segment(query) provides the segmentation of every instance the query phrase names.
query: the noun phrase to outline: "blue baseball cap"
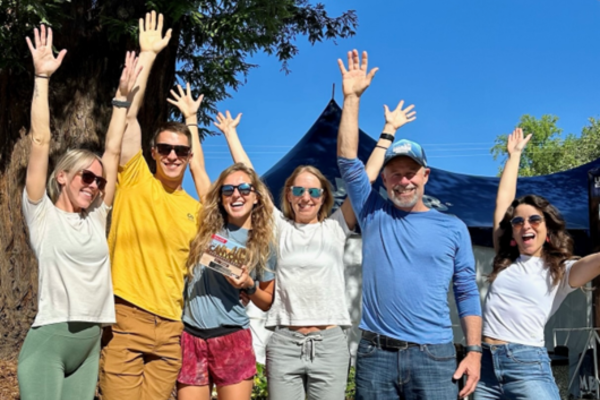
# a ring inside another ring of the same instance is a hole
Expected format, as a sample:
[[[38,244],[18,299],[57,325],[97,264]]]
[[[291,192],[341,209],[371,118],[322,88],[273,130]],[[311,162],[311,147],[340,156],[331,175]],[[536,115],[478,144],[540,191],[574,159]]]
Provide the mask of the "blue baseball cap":
[[[384,166],[390,161],[395,158],[400,156],[404,156],[408,157],[412,159],[420,165],[427,168],[427,159],[425,153],[423,149],[420,145],[415,142],[406,139],[402,139],[393,143],[386,151],[384,161]]]

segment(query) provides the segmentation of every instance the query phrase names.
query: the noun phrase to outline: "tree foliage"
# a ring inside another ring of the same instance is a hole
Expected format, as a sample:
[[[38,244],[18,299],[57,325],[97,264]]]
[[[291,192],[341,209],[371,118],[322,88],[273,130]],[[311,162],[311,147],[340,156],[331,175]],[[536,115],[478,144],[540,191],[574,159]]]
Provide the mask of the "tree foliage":
[[[539,119],[530,115],[522,115],[518,126],[522,128],[525,135],[532,133],[532,138],[523,152],[520,163],[520,176],[528,176],[545,175],[571,169],[594,160],[600,157],[600,119],[590,118],[579,136],[572,134],[562,136],[563,130],[557,126],[558,116],[544,115]],[[495,160],[502,156],[505,160],[507,155],[506,146],[508,134],[504,134],[497,137],[491,151]],[[500,175],[503,165],[499,169]]]
[[[29,69],[29,57],[23,38],[31,33],[33,27],[42,23],[54,27],[57,46],[61,44],[61,27],[67,24],[76,25],[75,36],[97,36],[97,46],[110,48],[120,54],[124,52],[124,43],[130,48],[136,48],[138,28],[138,20],[146,11],[156,9],[165,15],[165,26],[174,28],[175,77],[181,82],[191,82],[196,91],[206,95],[198,120],[208,126],[216,109],[216,103],[230,96],[231,89],[236,90],[245,80],[249,71],[257,66],[249,61],[250,57],[260,51],[276,56],[282,63],[282,71],[289,72],[288,61],[299,52],[295,41],[299,36],[304,37],[312,44],[328,39],[345,38],[354,35],[357,24],[357,18],[354,11],[348,11],[337,17],[330,17],[322,4],[311,5],[308,0],[175,0],[134,1],[125,2],[114,0],[3,0],[0,4],[0,71],[8,68],[21,73]],[[159,99],[166,106],[164,99]]]
[[[298,53],[297,40],[302,39],[314,44],[320,41],[352,36],[357,25],[355,11],[347,11],[336,17],[329,16],[323,5],[302,0],[0,0],[0,226],[0,356],[13,354],[27,331],[35,314],[37,291],[37,270],[35,257],[29,246],[21,209],[24,178],[30,146],[27,134],[33,86],[32,62],[24,37],[32,34],[34,27],[43,22],[54,29],[54,48],[69,50],[60,68],[51,78],[49,94],[52,138],[51,157],[62,155],[67,148],[86,147],[98,150],[102,148],[111,110],[110,101],[114,94],[126,50],[137,49],[138,19],[151,9],[164,13],[166,27],[172,28],[172,38],[167,47],[158,55],[151,72],[143,106],[138,116],[143,134],[143,147],[147,157],[149,153],[149,139],[157,125],[174,116],[166,100],[175,83],[189,81],[194,89],[194,97],[201,93],[206,95],[198,116],[200,124],[208,126],[216,110],[216,105],[244,83],[250,70],[255,67],[250,58],[258,52],[266,52],[281,61],[283,71],[289,72],[288,61]],[[210,133],[203,127],[202,134]]]

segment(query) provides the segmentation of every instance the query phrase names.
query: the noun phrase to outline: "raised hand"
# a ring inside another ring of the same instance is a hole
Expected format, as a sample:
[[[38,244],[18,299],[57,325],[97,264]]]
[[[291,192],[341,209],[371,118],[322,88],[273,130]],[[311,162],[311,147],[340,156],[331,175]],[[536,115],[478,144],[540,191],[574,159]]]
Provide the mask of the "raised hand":
[[[123,69],[122,74],[120,78],[119,85],[116,96],[118,98],[126,98],[132,93],[135,82],[143,67],[138,65],[138,59],[134,51],[126,53],[125,65]]]
[[[403,109],[404,104],[404,100],[401,100],[395,110],[390,111],[387,105],[384,105],[384,113],[385,117],[386,125],[390,125],[392,128],[396,130],[407,123],[414,121],[416,118],[416,111],[413,111],[415,105],[411,105]]]
[[[234,120],[227,109],[225,116],[220,112],[216,115],[216,121],[214,121],[214,125],[225,135],[229,134],[231,131],[235,132],[238,125],[240,121],[242,115],[243,114],[239,113]]]
[[[157,54],[166,47],[171,37],[172,30],[168,29],[164,37],[162,37],[163,21],[163,15],[158,13],[158,20],[157,20],[155,10],[150,13],[146,13],[145,20],[140,17],[139,24],[139,41],[141,52],[152,52]]]
[[[523,150],[531,138],[532,134],[527,135],[524,139],[523,132],[521,128],[517,128],[508,136],[507,143],[507,150],[509,154],[517,153],[520,154]]]
[[[348,69],[346,69],[342,60],[338,58],[338,63],[342,76],[342,85],[344,97],[353,96],[360,97],[364,91],[368,88],[378,68],[374,68],[369,72],[367,74],[368,59],[367,52],[363,50],[362,57],[362,66],[359,60],[358,51],[355,49],[348,53]]]
[[[190,84],[186,82],[186,92],[183,91],[181,85],[177,85],[178,90],[179,94],[172,90],[170,92],[173,98],[174,99],[168,98],[167,101],[177,107],[186,119],[197,114],[198,110],[203,99],[203,95],[200,95],[195,101],[191,94]]]
[[[51,27],[46,30],[45,24],[40,26],[41,34],[36,27],[34,30],[34,36],[35,48],[33,45],[29,37],[26,37],[26,41],[31,52],[34,63],[35,74],[41,76],[50,77],[60,66],[67,52],[68,51],[64,49],[60,51],[57,57],[54,56],[52,48],[53,36]]]

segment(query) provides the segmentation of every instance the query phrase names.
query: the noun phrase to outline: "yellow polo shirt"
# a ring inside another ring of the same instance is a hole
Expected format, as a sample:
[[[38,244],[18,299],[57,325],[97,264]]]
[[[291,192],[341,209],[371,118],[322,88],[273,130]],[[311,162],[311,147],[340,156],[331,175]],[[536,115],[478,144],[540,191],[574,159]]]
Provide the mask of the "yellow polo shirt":
[[[112,266],[112,276],[115,295],[153,314],[172,320],[180,320],[183,306],[184,279],[190,243],[197,231],[197,217],[201,204],[183,190],[172,191],[166,188],[151,173],[141,151],[125,165],[119,168],[117,190],[113,208],[112,223],[108,240]]]

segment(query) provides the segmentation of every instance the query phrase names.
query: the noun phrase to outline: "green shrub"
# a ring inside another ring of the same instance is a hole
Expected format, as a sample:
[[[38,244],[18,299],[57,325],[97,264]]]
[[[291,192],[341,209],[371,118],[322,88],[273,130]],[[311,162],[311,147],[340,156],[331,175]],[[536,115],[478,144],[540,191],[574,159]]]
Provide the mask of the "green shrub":
[[[256,365],[257,370],[257,374],[254,378],[254,385],[251,397],[251,399],[258,400],[268,400],[268,392],[267,379],[265,371],[265,365],[258,363]],[[351,366],[349,373],[347,385],[345,393],[346,400],[350,400],[354,399],[355,393],[355,368]]]

